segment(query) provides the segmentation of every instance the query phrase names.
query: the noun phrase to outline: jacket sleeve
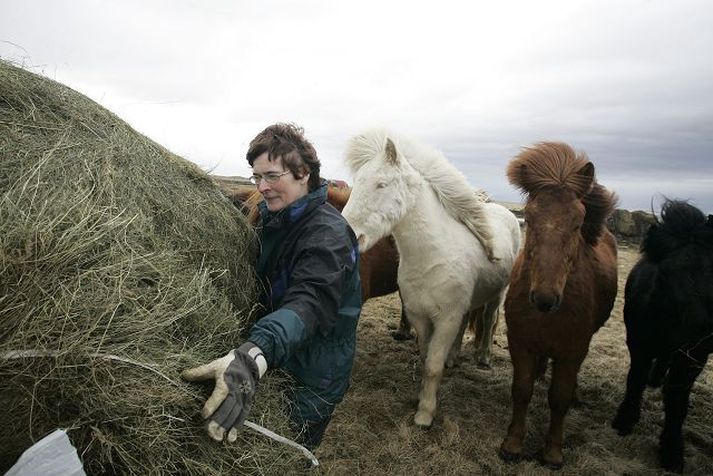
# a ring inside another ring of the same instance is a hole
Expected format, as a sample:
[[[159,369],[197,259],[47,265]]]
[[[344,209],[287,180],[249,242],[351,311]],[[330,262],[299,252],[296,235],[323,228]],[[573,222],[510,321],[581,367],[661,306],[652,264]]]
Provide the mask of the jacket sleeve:
[[[321,224],[315,229],[301,237],[291,262],[289,285],[279,309],[265,316],[257,322],[251,331],[249,340],[261,348],[271,368],[281,366],[292,356],[295,351],[308,344],[316,333],[327,335],[335,325],[343,293],[352,276],[356,272],[358,248],[353,234],[346,224]]]

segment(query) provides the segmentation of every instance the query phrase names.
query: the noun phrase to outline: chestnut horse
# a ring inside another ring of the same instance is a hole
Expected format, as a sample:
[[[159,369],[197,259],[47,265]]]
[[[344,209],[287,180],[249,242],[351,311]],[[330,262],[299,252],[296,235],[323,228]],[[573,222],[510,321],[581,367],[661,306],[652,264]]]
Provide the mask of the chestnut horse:
[[[361,254],[360,261],[360,274],[362,293],[362,302],[373,297],[383,296],[398,291],[397,274],[399,258],[395,243],[391,236],[387,236],[375,244],[373,248]],[[254,186],[249,189],[242,189],[230,196],[234,204],[239,207],[246,216],[251,225],[256,226],[259,219],[259,213],[258,204],[264,199]],[[349,199],[350,191],[349,187],[341,187],[335,186],[330,182],[328,186],[328,202],[341,212]],[[406,340],[412,338],[411,327],[404,315],[403,304],[399,328],[391,334],[395,340]]]
[[[563,422],[574,395],[578,371],[587,353],[592,336],[609,317],[617,291],[617,254],[615,238],[606,228],[606,219],[613,211],[616,200],[615,195],[596,182],[594,166],[583,153],[576,153],[568,144],[547,142],[524,149],[508,166],[507,175],[510,182],[521,190],[527,197],[524,213],[527,226],[525,244],[514,265],[510,287],[505,300],[508,345],[514,370],[512,385],[512,418],[505,438],[500,447],[500,456],[507,461],[516,461],[521,457],[526,427],[526,413],[533,391],[534,380],[544,372],[548,357],[552,361],[552,373],[549,391],[550,421],[549,431],[541,457],[544,464],[556,468],[562,465]]]

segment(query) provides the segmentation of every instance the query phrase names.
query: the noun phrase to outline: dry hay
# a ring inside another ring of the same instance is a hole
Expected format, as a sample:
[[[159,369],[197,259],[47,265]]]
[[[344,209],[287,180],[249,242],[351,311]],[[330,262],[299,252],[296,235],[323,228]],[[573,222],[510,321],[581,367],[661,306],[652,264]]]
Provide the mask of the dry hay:
[[[302,458],[263,438],[246,434],[234,445],[216,444],[204,434],[198,411],[211,386],[199,389],[180,381],[178,374],[184,368],[218,357],[237,345],[255,297],[253,270],[255,237],[243,218],[203,172],[130,128],[126,123],[84,96],[53,81],[0,61],[0,406],[5,414],[0,429],[0,471],[8,468],[25,448],[57,427],[67,428],[89,474],[115,473],[144,474],[167,473],[197,474],[282,472]],[[263,384],[251,418],[279,432],[287,433],[279,402],[278,379]]]

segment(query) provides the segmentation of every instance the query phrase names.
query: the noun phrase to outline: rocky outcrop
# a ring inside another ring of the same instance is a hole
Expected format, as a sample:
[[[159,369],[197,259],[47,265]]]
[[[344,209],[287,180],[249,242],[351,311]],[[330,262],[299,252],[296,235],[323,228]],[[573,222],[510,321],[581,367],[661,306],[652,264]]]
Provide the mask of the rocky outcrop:
[[[621,209],[617,209],[610,217],[607,223],[608,228],[615,234],[618,239],[638,243],[642,240],[650,225],[655,224],[655,218],[652,213],[639,210],[632,211]]]

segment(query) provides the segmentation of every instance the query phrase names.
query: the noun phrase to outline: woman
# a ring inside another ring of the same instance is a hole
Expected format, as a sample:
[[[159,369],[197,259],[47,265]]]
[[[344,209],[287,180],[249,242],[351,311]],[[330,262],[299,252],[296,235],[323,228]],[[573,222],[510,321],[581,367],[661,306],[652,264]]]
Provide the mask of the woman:
[[[300,433],[303,444],[312,450],[319,445],[335,407],[347,391],[355,353],[357,321],[361,310],[361,293],[358,268],[358,246],[354,233],[339,212],[326,202],[327,184],[319,177],[320,163],[312,144],[304,138],[302,129],[290,124],[276,124],[267,128],[251,141],[246,157],[253,170],[251,180],[266,200],[260,204],[261,220],[258,230],[261,250],[256,270],[263,289],[260,300],[266,311],[251,330],[246,342],[223,357],[203,366],[184,371],[183,376],[188,380],[216,379],[216,388],[203,408],[203,416],[209,420],[208,432],[212,438],[222,442],[226,432],[228,441],[235,441],[237,434],[251,407],[256,384],[268,368],[284,368],[294,377],[290,422]]]

